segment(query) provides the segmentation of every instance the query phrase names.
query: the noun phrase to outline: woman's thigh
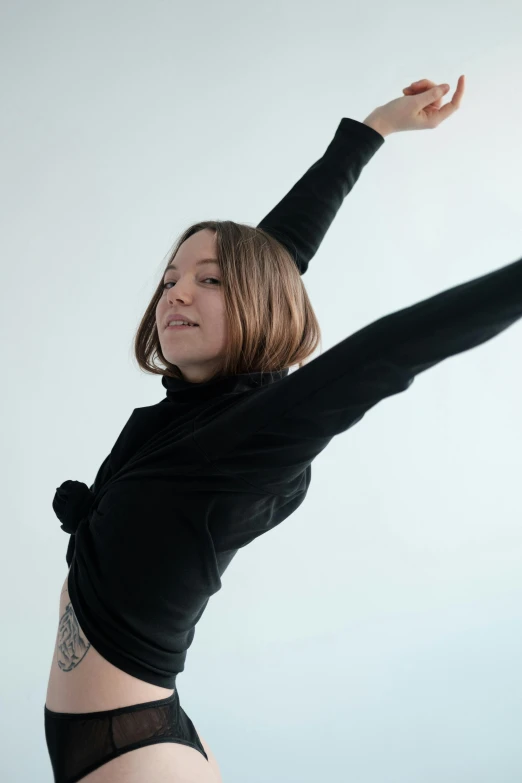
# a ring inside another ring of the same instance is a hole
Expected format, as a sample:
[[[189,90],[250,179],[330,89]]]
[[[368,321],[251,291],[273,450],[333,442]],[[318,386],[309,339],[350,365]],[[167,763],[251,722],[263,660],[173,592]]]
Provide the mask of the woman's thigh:
[[[208,763],[203,755],[195,749],[178,743],[164,742],[142,747],[128,752],[110,761],[81,779],[81,783],[223,783],[216,762],[207,745],[200,736],[201,741],[209,758]]]
[[[219,766],[215,757],[210,748],[199,732],[198,733],[199,738],[204,748],[208,758],[208,763],[212,769],[214,773],[216,783],[223,783]]]

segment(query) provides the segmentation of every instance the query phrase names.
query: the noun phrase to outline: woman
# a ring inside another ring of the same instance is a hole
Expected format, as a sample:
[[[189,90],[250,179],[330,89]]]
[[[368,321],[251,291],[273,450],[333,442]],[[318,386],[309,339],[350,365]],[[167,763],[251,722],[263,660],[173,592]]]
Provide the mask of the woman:
[[[81,482],[65,481],[57,490],[52,506],[70,538],[67,553],[68,574],[60,598],[58,631],[45,704],[46,739],[56,783],[179,782],[220,783],[218,763],[180,704],[176,680],[210,596],[222,588],[221,577],[238,550],[288,518],[304,500],[310,483],[312,462],[334,436],[347,431],[381,400],[407,390],[417,375],[445,359],[488,341],[522,317],[522,260],[376,321],[306,364],[319,342],[320,329],[301,280],[342,203],[365,166],[390,133],[436,127],[459,107],[465,84],[462,76],[452,101],[441,108],[442,90],[425,79],[404,90],[405,96],[375,110],[363,123],[343,118],[329,148],[256,229],[228,221],[197,223],[181,235],[137,331],[134,351],[142,369],[161,375],[167,396],[158,404],[134,410],[89,488]]]

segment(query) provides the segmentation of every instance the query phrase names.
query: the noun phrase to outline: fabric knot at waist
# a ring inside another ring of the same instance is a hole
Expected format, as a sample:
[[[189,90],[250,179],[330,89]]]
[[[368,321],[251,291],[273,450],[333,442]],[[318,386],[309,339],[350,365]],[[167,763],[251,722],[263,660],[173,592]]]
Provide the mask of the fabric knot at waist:
[[[94,494],[85,483],[73,480],[66,480],[61,486],[57,488],[53,502],[53,509],[58,519],[62,522],[61,529],[70,534],[75,534],[78,527],[83,518],[87,516],[93,506],[95,498]]]

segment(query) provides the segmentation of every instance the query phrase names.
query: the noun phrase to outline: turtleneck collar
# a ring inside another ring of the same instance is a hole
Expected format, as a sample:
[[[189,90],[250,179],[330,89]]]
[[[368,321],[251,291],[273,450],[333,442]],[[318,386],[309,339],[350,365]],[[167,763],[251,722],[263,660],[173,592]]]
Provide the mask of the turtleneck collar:
[[[257,372],[233,375],[210,380],[202,383],[193,383],[186,380],[162,375],[162,385],[167,389],[166,398],[173,402],[195,402],[225,395],[254,389],[279,380],[288,375],[289,368],[285,368],[279,371],[269,372]]]

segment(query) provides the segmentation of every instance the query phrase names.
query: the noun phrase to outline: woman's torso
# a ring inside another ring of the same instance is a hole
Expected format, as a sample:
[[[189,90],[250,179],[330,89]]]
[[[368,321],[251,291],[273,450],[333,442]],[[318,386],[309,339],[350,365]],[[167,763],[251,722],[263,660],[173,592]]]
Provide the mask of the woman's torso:
[[[173,693],[175,689],[169,689],[154,685],[138,679],[119,669],[102,657],[90,643],[79,624],[70,601],[67,583],[69,578],[67,574],[60,597],[58,629],[46,696],[46,705],[48,709],[57,712],[89,712],[113,709],[139,703],[165,698]]]

